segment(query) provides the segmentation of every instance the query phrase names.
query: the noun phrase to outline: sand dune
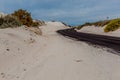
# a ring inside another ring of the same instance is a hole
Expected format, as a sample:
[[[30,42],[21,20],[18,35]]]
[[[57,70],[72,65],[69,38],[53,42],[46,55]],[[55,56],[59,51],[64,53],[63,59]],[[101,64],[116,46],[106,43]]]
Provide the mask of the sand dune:
[[[79,30],[76,31],[80,32],[84,32],[88,33],[99,34],[104,35],[113,36],[120,37],[120,29],[117,30],[112,32],[105,33],[104,31],[105,25],[104,27],[100,27],[90,26],[86,26],[84,27]]]
[[[60,35],[55,32],[56,30],[61,29],[68,28],[59,22],[46,22],[46,25],[42,26],[39,27],[42,31],[42,35],[37,35],[31,31],[27,30],[23,27],[11,29],[11,28],[4,29],[0,29],[0,80],[119,80],[120,78],[120,68],[119,70],[120,64],[120,57],[111,53],[106,51],[106,49],[98,48],[91,46],[86,43],[77,41],[67,38],[64,37]]]

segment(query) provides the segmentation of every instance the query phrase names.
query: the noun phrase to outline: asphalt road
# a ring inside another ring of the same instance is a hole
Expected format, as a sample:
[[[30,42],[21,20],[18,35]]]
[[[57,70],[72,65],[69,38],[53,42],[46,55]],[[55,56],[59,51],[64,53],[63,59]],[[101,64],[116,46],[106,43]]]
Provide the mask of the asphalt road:
[[[56,32],[64,36],[68,36],[76,39],[81,41],[88,42],[93,44],[102,46],[107,47],[112,49],[118,53],[120,53],[120,37],[115,37],[102,35],[92,34],[80,32],[75,31],[77,30],[71,29],[65,29],[63,30],[59,30]]]

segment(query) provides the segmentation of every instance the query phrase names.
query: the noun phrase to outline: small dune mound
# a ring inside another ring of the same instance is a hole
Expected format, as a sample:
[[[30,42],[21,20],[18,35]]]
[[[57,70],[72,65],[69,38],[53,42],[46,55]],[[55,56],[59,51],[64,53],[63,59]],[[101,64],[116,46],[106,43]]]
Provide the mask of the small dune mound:
[[[45,22],[46,25],[41,26],[42,32],[44,34],[56,34],[56,32],[57,30],[69,28],[69,27],[60,22]]]
[[[38,27],[26,27],[27,29],[33,32],[38,35],[42,35],[42,32],[40,28]]]

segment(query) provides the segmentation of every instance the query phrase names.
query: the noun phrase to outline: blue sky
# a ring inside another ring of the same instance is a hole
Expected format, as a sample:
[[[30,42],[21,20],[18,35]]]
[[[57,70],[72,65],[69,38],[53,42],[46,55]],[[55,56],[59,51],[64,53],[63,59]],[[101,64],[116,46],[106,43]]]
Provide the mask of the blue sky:
[[[87,22],[91,22],[95,21],[102,20],[106,19],[106,17],[112,18],[116,18],[120,17],[120,0],[0,0],[0,12],[8,13],[12,13],[14,11],[21,8],[26,10],[30,12],[31,12],[32,17],[35,19],[39,19],[47,21],[52,20],[62,21],[66,23],[74,25],[81,24]]]

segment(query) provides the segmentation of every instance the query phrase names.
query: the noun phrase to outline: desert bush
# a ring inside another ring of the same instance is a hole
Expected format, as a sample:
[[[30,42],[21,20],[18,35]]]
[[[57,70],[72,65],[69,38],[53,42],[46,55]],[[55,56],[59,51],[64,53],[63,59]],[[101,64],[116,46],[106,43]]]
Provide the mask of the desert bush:
[[[118,30],[116,29],[120,28],[120,18],[112,20],[111,20],[109,24],[108,22],[108,25],[104,28],[104,32],[108,32]]]
[[[6,15],[8,16],[2,17],[0,19],[0,28],[5,28],[12,27],[10,28],[21,26],[22,24],[17,17],[10,15]]]
[[[30,13],[25,10],[20,9],[16,11],[13,11],[15,12],[11,14],[15,16],[17,17],[18,17],[18,19],[23,23],[21,24],[25,25],[29,27],[32,26],[33,22],[32,18]],[[37,25],[37,23],[35,23],[33,24]]]

